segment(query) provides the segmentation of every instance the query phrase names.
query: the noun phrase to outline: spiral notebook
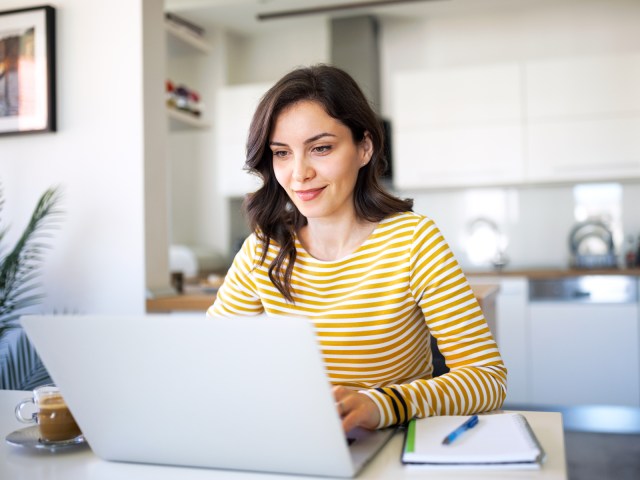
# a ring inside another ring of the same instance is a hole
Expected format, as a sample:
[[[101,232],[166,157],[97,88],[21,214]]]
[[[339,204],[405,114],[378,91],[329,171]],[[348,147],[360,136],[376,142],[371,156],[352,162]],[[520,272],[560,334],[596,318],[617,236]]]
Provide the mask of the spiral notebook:
[[[448,468],[484,467],[491,468],[540,468],[545,458],[545,453],[524,415],[516,413],[496,413],[498,414],[479,415],[478,424],[465,432],[448,445],[443,444],[443,439],[467,420],[469,416],[437,416],[413,420],[408,424],[402,456],[402,462],[407,465],[415,465]]]

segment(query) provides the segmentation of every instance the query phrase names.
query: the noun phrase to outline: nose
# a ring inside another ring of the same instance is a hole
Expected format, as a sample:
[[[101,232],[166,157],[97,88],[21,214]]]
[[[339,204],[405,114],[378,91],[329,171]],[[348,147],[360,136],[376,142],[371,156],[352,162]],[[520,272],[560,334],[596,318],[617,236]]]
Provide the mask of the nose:
[[[294,165],[292,174],[293,180],[299,182],[303,182],[313,177],[313,170],[311,166],[305,157],[301,156],[294,161]]]

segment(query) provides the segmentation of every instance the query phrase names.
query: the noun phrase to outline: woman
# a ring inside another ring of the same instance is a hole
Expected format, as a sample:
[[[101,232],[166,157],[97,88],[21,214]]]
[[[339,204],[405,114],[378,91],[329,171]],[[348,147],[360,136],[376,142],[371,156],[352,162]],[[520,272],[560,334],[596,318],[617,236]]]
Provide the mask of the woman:
[[[373,429],[402,423],[416,416],[472,413],[500,408],[506,393],[506,371],[492,335],[466,279],[433,220],[412,212],[412,201],[399,199],[386,192],[378,181],[386,166],[380,123],[353,78],[338,68],[321,65],[293,70],[274,85],[262,99],[254,115],[248,136],[246,168],[264,181],[261,188],[248,196],[244,205],[252,228],[207,315],[218,316],[267,314],[310,318],[314,323],[345,432],[357,426]],[[430,335],[435,337],[450,371],[434,379]]]

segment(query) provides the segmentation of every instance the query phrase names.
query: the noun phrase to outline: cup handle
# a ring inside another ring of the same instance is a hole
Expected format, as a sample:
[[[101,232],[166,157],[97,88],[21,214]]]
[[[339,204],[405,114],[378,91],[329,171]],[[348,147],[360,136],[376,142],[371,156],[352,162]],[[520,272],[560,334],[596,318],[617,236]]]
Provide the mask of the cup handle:
[[[37,412],[32,413],[30,417],[25,418],[22,413],[23,408],[29,403],[34,404],[34,399],[30,398],[22,401],[16,406],[15,410],[15,414],[18,420],[24,423],[37,423]]]

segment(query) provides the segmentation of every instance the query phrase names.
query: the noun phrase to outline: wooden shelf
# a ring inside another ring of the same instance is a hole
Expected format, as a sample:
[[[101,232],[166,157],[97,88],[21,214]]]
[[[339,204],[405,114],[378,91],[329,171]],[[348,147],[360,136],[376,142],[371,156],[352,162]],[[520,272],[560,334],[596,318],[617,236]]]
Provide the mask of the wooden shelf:
[[[190,32],[186,29],[176,25],[165,19],[165,29],[167,33],[168,41],[167,47],[170,54],[178,54],[176,55],[198,52],[202,54],[209,54],[212,50],[212,46],[204,39]]]
[[[199,294],[195,295],[175,295],[150,299],[146,299],[146,309],[148,313],[162,313],[179,311],[200,312],[204,315],[209,307],[214,303],[216,297],[215,294]]]
[[[166,108],[169,121],[169,127],[171,131],[191,130],[198,129],[206,129],[210,128],[210,124],[197,117],[185,112],[169,107]]]

